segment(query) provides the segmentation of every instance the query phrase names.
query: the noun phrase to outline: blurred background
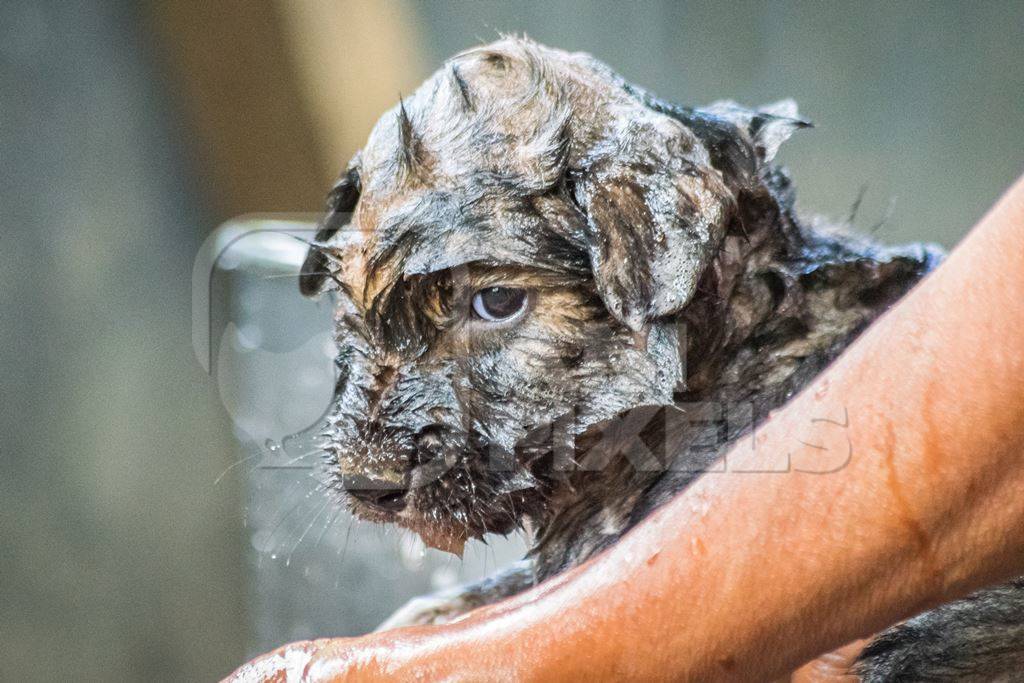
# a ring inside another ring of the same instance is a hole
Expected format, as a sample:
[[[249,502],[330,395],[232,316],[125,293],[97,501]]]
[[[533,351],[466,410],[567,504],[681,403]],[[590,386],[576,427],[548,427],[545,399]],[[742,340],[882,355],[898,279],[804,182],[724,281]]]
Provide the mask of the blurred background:
[[[723,97],[754,105],[792,96],[818,127],[787,143],[780,158],[794,172],[802,208],[844,220],[863,191],[854,224],[886,241],[929,240],[952,246],[1024,167],[1024,4],[1017,2],[716,3],[712,2],[559,0],[537,2],[296,0],[153,1],[105,0],[4,0],[0,5],[0,513],[0,680],[212,680],[227,673],[248,655],[287,639],[362,631],[409,595],[488,571],[518,552],[517,540],[469,549],[465,564],[424,551],[406,536],[352,525],[325,503],[307,464],[304,437],[285,438],[322,407],[330,388],[325,306],[299,300],[287,268],[278,263],[248,271],[237,258],[226,269],[215,334],[219,352],[209,374],[193,351],[192,274],[201,246],[220,224],[242,213],[318,211],[327,188],[382,111],[410,91],[448,55],[506,32],[524,32],[543,43],[594,53],[631,80],[682,104],[703,104]]]

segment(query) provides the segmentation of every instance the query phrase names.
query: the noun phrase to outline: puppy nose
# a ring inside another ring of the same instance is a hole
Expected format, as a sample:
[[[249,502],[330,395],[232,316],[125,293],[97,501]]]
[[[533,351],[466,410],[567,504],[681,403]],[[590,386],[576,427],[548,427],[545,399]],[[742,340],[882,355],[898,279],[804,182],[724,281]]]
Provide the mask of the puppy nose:
[[[398,486],[393,482],[357,475],[344,475],[343,480],[344,489],[352,496],[372,508],[387,512],[397,512],[405,508],[408,489]]]

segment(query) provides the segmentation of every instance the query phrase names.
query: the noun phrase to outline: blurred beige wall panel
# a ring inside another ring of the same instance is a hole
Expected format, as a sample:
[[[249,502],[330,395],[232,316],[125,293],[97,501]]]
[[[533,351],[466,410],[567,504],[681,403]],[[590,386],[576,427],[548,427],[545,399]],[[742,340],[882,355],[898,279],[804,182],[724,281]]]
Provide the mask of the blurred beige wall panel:
[[[393,0],[275,0],[301,80],[301,84],[324,145],[321,151],[334,176],[341,171],[353,153],[359,149],[376,120],[382,112],[396,103],[400,94],[409,94],[429,71],[423,57],[422,40],[416,25],[415,9],[409,2]]]
[[[304,86],[292,57],[294,37],[285,31],[277,4],[252,0],[218,0],[212,3],[189,0],[161,0],[147,4],[150,24],[157,38],[158,56],[169,77],[171,93],[186,116],[203,185],[217,219],[223,220],[245,212],[319,210],[335,168],[325,162],[319,132],[309,111]]]

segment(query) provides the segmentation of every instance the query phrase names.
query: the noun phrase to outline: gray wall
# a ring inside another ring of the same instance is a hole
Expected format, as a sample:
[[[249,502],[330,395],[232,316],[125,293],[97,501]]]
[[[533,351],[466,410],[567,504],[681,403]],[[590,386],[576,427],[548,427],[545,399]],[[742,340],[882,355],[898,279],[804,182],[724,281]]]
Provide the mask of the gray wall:
[[[325,542],[333,555],[315,560],[319,546],[307,540],[291,563],[252,555],[293,548],[294,534],[263,547],[243,524],[246,476],[217,477],[239,456],[217,388],[192,357],[189,294],[192,259],[210,226],[189,160],[177,104],[149,55],[148,39],[130,2],[7,0],[0,10],[0,436],[0,679],[149,680],[208,680],[229,671],[249,647],[324,631],[336,612],[312,614],[310,604],[340,605],[357,595],[362,625],[390,606],[425,584],[423,559],[393,536],[371,529],[380,542],[358,545],[333,532]],[[783,151],[806,209],[845,217],[862,186],[868,190],[856,224],[868,229],[892,207],[890,220],[877,233],[888,240],[928,239],[952,245],[1021,170],[1024,159],[1024,3],[783,3],[551,2],[435,2],[415,5],[431,63],[419,65],[425,75],[447,55],[502,32],[525,32],[544,43],[592,52],[641,85],[681,103],[697,104],[728,97],[752,105],[792,95],[819,128],[799,135]],[[276,529],[290,509],[264,506],[249,516]],[[374,578],[414,576],[421,578],[385,592]],[[306,491],[299,471],[294,481],[272,479],[280,490]],[[450,566],[428,557],[431,575],[451,579]],[[493,567],[499,558],[476,548],[477,565]],[[332,571],[331,557],[344,557],[344,570]],[[296,586],[292,595],[272,591],[280,585]]]
[[[0,5],[0,435],[0,680],[208,680],[225,673],[243,656],[245,621],[238,481],[212,482],[234,456],[216,393],[193,356],[191,345],[190,273],[201,235],[210,228],[186,162],[174,105],[148,62],[147,43],[130,3],[66,0],[38,3],[15,0]]]

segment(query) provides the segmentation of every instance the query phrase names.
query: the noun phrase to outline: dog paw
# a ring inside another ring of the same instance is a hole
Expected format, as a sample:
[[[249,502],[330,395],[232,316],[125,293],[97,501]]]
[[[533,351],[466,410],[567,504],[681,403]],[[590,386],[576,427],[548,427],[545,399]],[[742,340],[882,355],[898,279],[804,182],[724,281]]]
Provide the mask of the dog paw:
[[[407,602],[377,627],[374,631],[382,631],[407,626],[435,625],[448,623],[457,619],[478,605],[471,601],[467,600],[463,593],[453,591],[416,597]]]

